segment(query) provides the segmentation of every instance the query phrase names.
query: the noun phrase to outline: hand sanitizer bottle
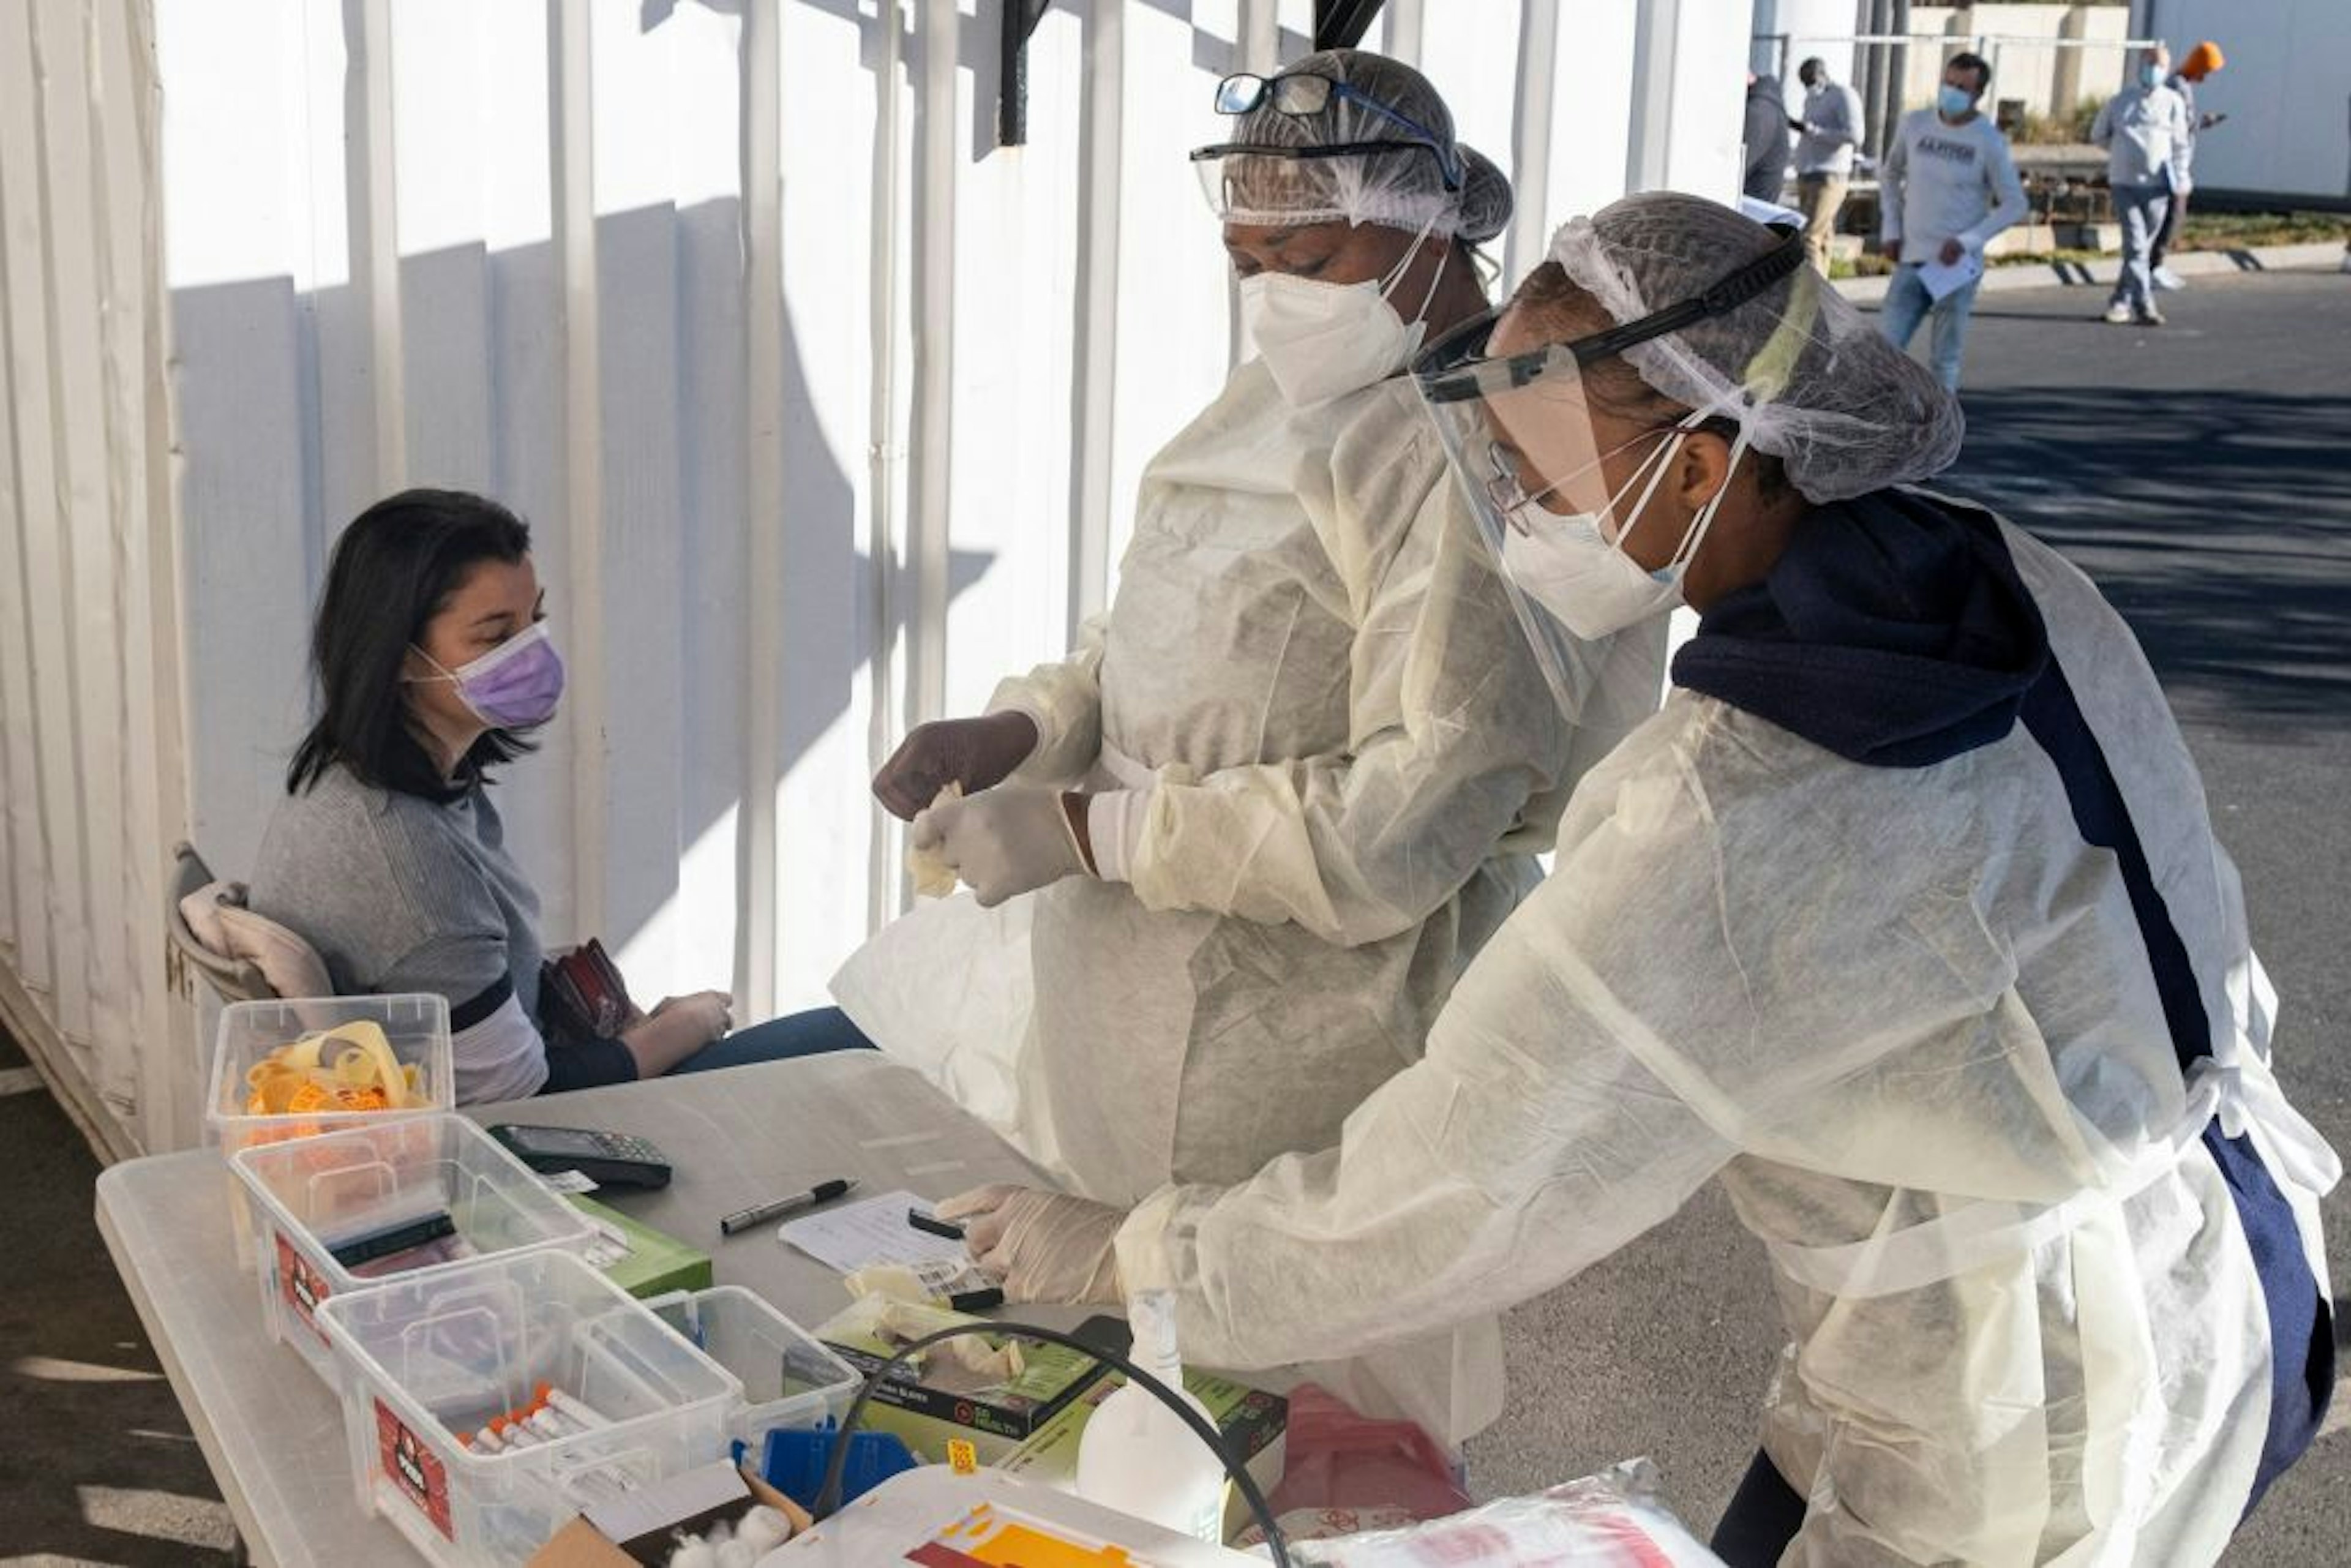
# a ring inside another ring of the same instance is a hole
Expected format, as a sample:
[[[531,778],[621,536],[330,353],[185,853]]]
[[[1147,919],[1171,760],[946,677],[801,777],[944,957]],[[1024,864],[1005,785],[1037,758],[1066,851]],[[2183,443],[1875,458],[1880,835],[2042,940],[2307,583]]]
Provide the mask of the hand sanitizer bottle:
[[[1084,1426],[1078,1456],[1077,1493],[1087,1500],[1210,1543],[1221,1542],[1227,1481],[1221,1460],[1179,1416],[1150,1391],[1129,1382],[1107,1397]],[[1197,1399],[1184,1389],[1173,1293],[1139,1292],[1129,1304],[1134,1362],[1184,1398],[1213,1430],[1215,1423]]]

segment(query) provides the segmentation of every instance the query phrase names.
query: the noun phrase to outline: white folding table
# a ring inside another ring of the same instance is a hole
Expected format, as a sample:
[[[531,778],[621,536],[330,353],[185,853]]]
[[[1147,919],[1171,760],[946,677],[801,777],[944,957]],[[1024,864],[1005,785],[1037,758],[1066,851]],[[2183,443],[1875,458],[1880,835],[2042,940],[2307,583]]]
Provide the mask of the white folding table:
[[[848,1301],[836,1274],[777,1240],[773,1224],[721,1239],[719,1217],[835,1177],[857,1177],[866,1197],[902,1187],[936,1200],[987,1181],[1038,1182],[1040,1175],[1000,1139],[912,1072],[871,1051],[855,1051],[467,1109],[474,1119],[603,1128],[648,1137],[674,1162],[674,1179],[663,1190],[602,1189],[599,1200],[712,1253],[716,1281],[750,1288],[802,1325],[819,1324]],[[267,1339],[254,1270],[235,1260],[228,1173],[215,1149],[139,1158],[110,1168],[97,1182],[97,1222],[252,1557],[259,1563],[358,1568],[417,1561],[392,1526],[360,1513],[348,1464],[340,1402],[296,1354]],[[1085,1312],[1023,1309],[1022,1316],[1048,1326],[1071,1327]]]

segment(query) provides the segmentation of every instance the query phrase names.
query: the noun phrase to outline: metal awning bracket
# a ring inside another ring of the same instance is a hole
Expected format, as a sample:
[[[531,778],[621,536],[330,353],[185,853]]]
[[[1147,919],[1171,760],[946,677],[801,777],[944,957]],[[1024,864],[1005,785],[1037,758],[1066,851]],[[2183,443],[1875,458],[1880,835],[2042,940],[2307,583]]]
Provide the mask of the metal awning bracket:
[[[1050,5],[1051,0],[1001,0],[998,127],[999,146],[1019,146],[1026,141],[1027,79],[1026,74],[1027,47]]]

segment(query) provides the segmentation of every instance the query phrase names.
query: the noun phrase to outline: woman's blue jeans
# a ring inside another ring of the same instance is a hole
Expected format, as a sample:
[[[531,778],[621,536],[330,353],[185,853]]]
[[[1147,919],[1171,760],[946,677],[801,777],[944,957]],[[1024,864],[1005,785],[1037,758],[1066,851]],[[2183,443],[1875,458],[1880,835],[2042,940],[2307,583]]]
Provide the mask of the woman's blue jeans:
[[[792,1059],[851,1049],[876,1049],[839,1008],[824,1008],[788,1015],[741,1029],[700,1049],[670,1070],[672,1073],[707,1071],[756,1063]]]

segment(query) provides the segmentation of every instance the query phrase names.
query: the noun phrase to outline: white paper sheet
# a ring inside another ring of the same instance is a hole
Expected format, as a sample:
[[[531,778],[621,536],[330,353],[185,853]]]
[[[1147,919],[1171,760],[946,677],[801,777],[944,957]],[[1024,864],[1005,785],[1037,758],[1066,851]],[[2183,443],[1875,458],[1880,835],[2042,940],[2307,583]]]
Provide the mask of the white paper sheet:
[[[883,1263],[913,1267],[936,1260],[966,1260],[964,1242],[918,1230],[906,1222],[910,1208],[929,1215],[932,1202],[903,1190],[788,1220],[778,1228],[778,1240],[797,1248],[825,1265],[845,1274]]]
[[[1932,299],[1938,302],[1956,290],[1980,278],[1985,269],[1981,255],[1964,249],[1958,261],[1947,266],[1937,260],[1921,264],[1918,270],[1919,280]]]
[[[1802,213],[1782,204],[1742,194],[1738,201],[1738,210],[1750,220],[1766,225],[1789,225],[1801,228],[1806,224]]]

